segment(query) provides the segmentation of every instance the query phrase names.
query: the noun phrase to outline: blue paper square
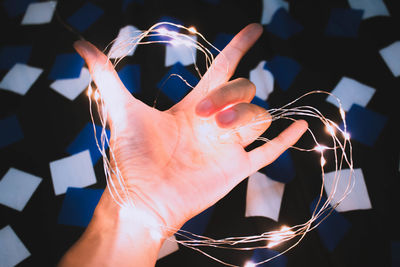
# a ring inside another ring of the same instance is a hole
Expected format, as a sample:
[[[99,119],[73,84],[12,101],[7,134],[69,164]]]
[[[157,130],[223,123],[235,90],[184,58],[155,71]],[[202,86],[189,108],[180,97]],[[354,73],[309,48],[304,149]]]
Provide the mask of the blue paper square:
[[[7,70],[11,68],[16,64],[14,63],[27,63],[31,54],[32,46],[3,46],[0,50],[0,69],[5,70]]]
[[[266,24],[266,30],[283,39],[286,40],[292,36],[302,31],[303,30],[303,26],[290,16],[290,14],[283,8],[279,8],[274,14],[271,21],[267,26]]]
[[[134,64],[130,64],[132,65],[127,65],[123,67],[119,72],[118,70],[118,74],[121,80],[127,89],[132,93],[136,93],[140,92],[140,65]]]
[[[57,55],[49,74],[48,78],[52,80],[62,79],[77,78],[81,75],[80,74],[82,68],[84,64],[84,62],[83,58],[78,55],[80,54],[74,53],[64,53],[66,54],[61,54]]]
[[[290,87],[294,80],[301,70],[301,65],[296,61],[288,57],[278,55],[273,58],[265,64],[264,68],[268,70],[273,74],[274,78],[278,84],[282,89],[286,91]]]
[[[184,80],[192,86],[196,86],[199,80],[180,63],[179,63],[174,64],[170,70],[162,79],[158,84],[157,87],[170,98],[170,99],[176,103],[180,101],[191,89],[185,82],[181,80],[181,78],[172,74],[177,74],[181,76]]]
[[[337,37],[343,37],[356,38],[358,34],[358,30],[361,23],[364,10],[351,9],[349,8],[332,8],[331,13],[327,26],[324,33],[328,36]]]
[[[212,206],[202,212],[191,219],[184,224],[181,229],[182,230],[189,232],[189,233],[183,233],[183,234],[191,236],[190,233],[198,235],[203,235],[207,227],[212,215],[214,208],[214,206]]]
[[[232,34],[222,33],[218,33],[213,43],[212,44],[220,51],[215,50],[217,49],[211,48],[211,50],[212,54],[216,55],[220,53],[218,52],[223,50],[234,37],[234,35]]]
[[[6,147],[7,146],[20,140],[24,137],[23,133],[16,115],[14,115],[1,119],[0,120],[0,148]]]
[[[278,181],[282,183],[287,183],[294,179],[296,173],[294,167],[293,161],[289,150],[287,150],[281,154],[276,160],[264,168],[264,171],[267,176],[272,179]]]
[[[317,227],[317,229],[322,242],[327,249],[332,252],[344,237],[350,228],[351,226],[350,222],[339,213],[334,210],[330,210],[326,212],[314,222],[314,226],[320,222],[322,223]],[[317,205],[318,197],[311,202],[310,208],[310,212],[312,213]],[[327,199],[323,196],[318,206],[317,212],[322,206]],[[321,222],[321,221],[330,211],[332,211],[328,217]]]
[[[67,190],[60,212],[58,218],[58,223],[60,224],[78,226],[83,227],[87,227],[93,215],[93,213],[99,201],[104,190],[102,189],[97,189],[79,188],[69,187]]]
[[[368,146],[373,146],[375,142],[379,136],[385,125],[387,121],[387,117],[368,109],[363,107],[356,104],[353,104],[349,110],[346,115],[347,131],[349,132],[352,139],[359,141],[359,142]],[[343,122],[340,126],[342,130],[344,127]]]
[[[260,249],[255,249],[252,256],[251,261],[255,263],[264,261],[275,256],[279,254],[279,252],[270,249],[264,248],[258,248]],[[268,262],[258,265],[256,266],[263,267],[285,267],[287,264],[287,258],[284,254]]]
[[[29,4],[38,1],[36,0],[4,0],[3,2],[3,6],[7,13],[10,18],[15,17],[19,15],[24,14]]]
[[[81,32],[85,31],[102,16],[104,12],[102,9],[95,5],[89,2],[85,4],[72,15],[67,19],[67,22],[76,29]]]
[[[268,109],[269,109],[268,103],[265,101],[256,96],[252,99],[251,103],[259,106],[262,107],[267,110]]]
[[[71,155],[81,152],[88,149],[90,153],[92,162],[94,166],[101,156],[101,154],[96,144],[94,131],[92,123],[88,123],[77,136],[73,141],[67,148],[67,152]],[[95,124],[96,133],[96,137],[99,143],[100,148],[101,146],[101,135],[102,127]],[[109,141],[110,135],[110,131],[106,129],[106,134]],[[108,149],[108,145],[105,141],[105,149]]]
[[[144,4],[144,0],[123,0],[122,3],[122,9],[123,11],[127,9],[127,8],[131,3],[135,3]]]

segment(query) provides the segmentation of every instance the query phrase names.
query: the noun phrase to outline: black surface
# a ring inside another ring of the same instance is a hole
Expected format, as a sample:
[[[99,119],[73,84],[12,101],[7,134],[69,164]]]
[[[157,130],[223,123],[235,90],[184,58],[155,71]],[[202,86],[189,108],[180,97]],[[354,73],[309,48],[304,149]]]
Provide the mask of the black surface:
[[[373,209],[341,213],[352,223],[351,229],[333,252],[326,250],[322,244],[316,231],[309,233],[299,246],[286,254],[289,266],[391,266],[390,242],[400,240],[398,208],[399,169],[399,135],[398,125],[400,80],[392,75],[378,53],[380,49],[400,39],[400,12],[398,1],[385,1],[391,17],[377,17],[362,21],[357,38],[327,38],[323,33],[332,7],[348,7],[347,1],[304,0],[290,2],[290,14],[305,28],[301,33],[287,40],[283,40],[265,31],[260,39],[244,58],[237,69],[235,77],[248,77],[248,73],[262,60],[268,60],[277,54],[292,57],[302,65],[302,70],[288,90],[283,92],[275,83],[275,90],[267,100],[271,107],[278,107],[308,91],[316,89],[331,91],[343,76],[350,77],[375,88],[376,92],[367,107],[386,116],[389,120],[373,147],[367,147],[353,140],[355,168],[362,168]],[[79,37],[66,29],[57,18],[66,19],[81,6],[84,1],[58,1],[57,14],[50,25],[20,27],[21,16],[9,20],[4,10],[0,8],[1,45],[29,44],[33,46],[29,65],[43,68],[44,72],[24,97],[0,89],[0,118],[17,113],[24,135],[23,140],[0,150],[0,178],[11,166],[44,178],[22,213],[0,205],[0,228],[10,224],[32,255],[18,266],[53,266],[82,233],[82,228],[57,224],[57,217],[65,195],[55,196],[50,175],[49,162],[68,155],[64,150],[89,120],[88,103],[84,92],[74,101],[70,101],[49,88],[51,81],[46,78],[57,54],[74,51],[71,43]],[[146,1],[142,4],[132,2],[124,12],[121,8],[121,1],[91,1],[106,11],[94,25],[80,35],[102,49],[117,36],[119,29],[129,23],[143,30],[150,27],[162,16],[176,17],[187,26],[193,25],[212,42],[219,32],[234,34],[248,24],[261,21],[262,1],[221,1],[216,5],[201,1]],[[292,151],[297,174],[294,180],[286,185],[278,224],[266,218],[244,218],[246,181],[242,182],[226,197],[217,203],[205,236],[222,237],[253,234],[274,229],[282,224],[294,224],[303,222],[309,218],[309,204],[319,190],[320,177],[318,166],[314,166],[311,158],[305,158],[300,152]],[[137,48],[135,55],[122,60],[119,69],[128,63],[141,64],[141,92],[135,96],[152,106],[158,91],[156,84],[168,70],[164,65],[164,51],[160,46]],[[181,246],[179,251],[157,262],[157,266],[222,266],[200,254]],[[208,248],[204,250],[236,264],[242,264],[251,256],[251,252],[237,253]],[[326,102],[324,97],[311,97],[307,103],[315,106],[330,117],[340,119],[334,107]],[[92,188],[104,188],[105,184],[100,160],[95,167],[98,183]],[[165,109],[173,105],[166,96],[160,93],[157,99],[157,108]],[[7,71],[0,71],[3,77]]]

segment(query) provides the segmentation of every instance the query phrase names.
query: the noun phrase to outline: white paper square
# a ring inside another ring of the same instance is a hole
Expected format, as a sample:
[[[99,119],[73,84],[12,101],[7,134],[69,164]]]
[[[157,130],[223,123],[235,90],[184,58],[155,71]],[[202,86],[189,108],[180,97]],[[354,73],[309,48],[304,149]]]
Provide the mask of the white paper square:
[[[0,230],[0,267],[11,267],[16,265],[31,255],[30,253],[15,233],[12,228],[8,225]]]
[[[256,87],[256,96],[260,98],[260,99],[267,100],[269,94],[273,92],[274,77],[273,76],[271,72],[263,68],[265,67],[266,61],[261,61],[257,66],[257,67],[251,70],[249,74],[249,79]]]
[[[383,1],[381,0],[348,0],[350,7],[354,9],[360,9],[364,11],[363,15],[363,19],[367,19],[371,17],[378,16],[388,16],[390,15]]]
[[[0,203],[4,205],[17,210],[22,211],[40,183],[42,179],[38,177],[22,171],[12,168],[11,167],[8,171],[0,181]]]
[[[246,217],[259,216],[267,217],[272,219],[278,221],[281,203],[284,190],[285,184],[273,180],[268,178],[264,173],[257,172],[250,176],[248,180],[247,192],[246,199],[246,208],[245,215]]]
[[[138,30],[135,26],[129,25],[126,26],[122,28],[121,28],[116,39],[115,39],[109,52],[109,56],[112,60],[114,58],[118,58],[126,56],[132,56],[136,48],[136,46],[132,45],[138,42],[138,38],[142,31]]]
[[[3,78],[0,84],[0,88],[3,89],[8,90],[21,95],[25,95],[32,85],[36,81],[43,71],[42,69],[36,67],[32,67],[25,64],[20,63],[16,63],[8,72]]]
[[[79,153],[51,162],[50,163],[50,168],[54,189],[56,195],[64,194],[67,190],[68,187],[75,187],[82,188],[96,183],[96,179],[90,155],[89,150],[86,150]]]
[[[29,4],[26,11],[22,21],[21,23],[22,25],[26,25],[43,24],[51,22],[56,6],[57,2],[55,1],[47,1],[49,2],[33,3]]]
[[[165,240],[160,249],[157,258],[157,260],[169,255],[170,254],[171,254],[178,250],[179,248],[178,244],[174,235]]]
[[[289,8],[289,3],[282,0],[263,0],[263,9],[262,13],[261,24],[265,25],[270,23],[272,19],[273,16],[277,10],[283,7],[284,9],[288,10]]]
[[[178,62],[185,66],[190,65],[195,63],[196,59],[196,50],[195,43],[197,40],[196,36],[188,36],[184,37],[181,37],[176,40],[173,40],[171,44],[166,44],[165,65],[167,67],[173,65]]]
[[[388,67],[396,78],[400,75],[400,41],[396,41],[390,45],[380,50],[379,52]]]
[[[88,69],[84,67],[83,67],[78,78],[65,79],[55,80],[50,86],[52,89],[59,93],[67,98],[72,101],[89,85],[90,81],[90,74]]]
[[[348,111],[353,104],[357,104],[363,107],[365,107],[368,103],[374,94],[375,93],[375,89],[359,82],[353,79],[347,77],[343,77],[336,86],[331,92],[333,94],[341,100],[343,110]],[[327,101],[339,107],[339,103],[337,102],[336,98],[332,96],[328,96]]]
[[[354,182],[354,186],[351,191],[347,196],[335,209],[340,212],[355,210],[363,210],[372,208],[370,200],[368,195],[368,191],[365,183],[363,174],[361,169],[354,169],[354,175],[352,179]],[[333,196],[331,205],[335,205],[342,198],[346,191],[349,186],[350,189],[353,183],[349,183],[350,176],[351,174],[350,169],[343,169],[338,173],[337,180],[337,184],[335,193]],[[335,172],[331,172],[329,173],[325,173],[324,186],[325,191],[328,197],[330,196],[332,192],[335,187],[334,180],[335,182]]]

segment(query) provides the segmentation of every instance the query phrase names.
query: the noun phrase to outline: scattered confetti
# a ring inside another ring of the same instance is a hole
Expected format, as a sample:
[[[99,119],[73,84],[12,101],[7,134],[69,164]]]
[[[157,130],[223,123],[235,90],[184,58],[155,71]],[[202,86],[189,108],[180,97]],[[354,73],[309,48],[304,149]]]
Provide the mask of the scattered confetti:
[[[67,19],[67,22],[80,32],[84,32],[86,30],[93,24],[102,16],[104,12],[102,9],[95,5],[89,2],[87,2],[71,16]]]
[[[79,78],[80,76],[81,71],[84,64],[84,60],[81,58],[79,54],[75,53],[66,53],[64,54],[60,54],[56,57],[52,67],[49,74],[48,78],[52,80]]]
[[[274,88],[273,89],[274,83],[274,78],[271,72],[264,68],[266,61],[261,61],[257,66],[257,67],[251,70],[249,74],[249,79],[256,87],[256,96],[261,99],[263,100],[267,100],[270,93],[272,93]]]
[[[58,218],[58,223],[60,224],[78,226],[83,227],[87,227],[93,215],[94,210],[97,205],[104,190],[102,189],[76,188],[72,187],[68,187]]]
[[[352,174],[349,169],[343,169],[335,176],[335,172],[330,172],[325,174],[324,183],[324,188],[327,196],[333,194],[333,199],[332,204],[333,205],[339,202],[344,194],[348,188],[353,188],[347,197],[336,207],[336,211],[341,212],[355,210],[360,210],[371,209],[372,207],[369,197],[362,170],[358,168],[359,169],[354,169],[354,173]],[[348,178],[351,174],[353,176],[350,184]],[[334,186],[336,191],[333,193]]]
[[[366,19],[377,16],[388,16],[390,15],[383,0],[348,0],[350,7],[354,9],[359,9],[364,11],[362,19]]]
[[[343,77],[336,86],[331,92],[335,96],[329,95],[326,100],[339,108],[339,104],[336,98],[339,98],[342,106],[342,110],[348,111],[354,103],[365,108],[373,96],[376,90],[373,88],[363,84],[353,79],[347,77]]]
[[[50,23],[52,19],[57,3],[57,1],[47,1],[49,2],[32,3],[29,5],[22,20],[21,24],[24,25],[30,25],[43,24]]]
[[[88,69],[84,67],[83,67],[78,78],[59,79],[50,84],[50,88],[51,88],[60,94],[72,101],[73,100],[75,99],[86,89],[90,82],[90,74]]]
[[[379,52],[381,56],[390,70],[393,74],[393,75],[397,77],[400,76],[400,41],[396,41],[390,45],[380,50]]]
[[[269,61],[265,64],[264,68],[268,70],[272,73],[274,78],[280,87],[284,90],[288,90],[294,80],[301,70],[301,65],[296,61],[291,58],[284,56],[275,56]]]
[[[317,229],[322,242],[327,249],[332,252],[342,240],[349,230],[351,226],[350,222],[344,217],[339,213],[334,210],[330,210],[327,212],[331,212],[330,216],[323,220],[317,219],[314,224],[320,223]],[[318,198],[313,200],[310,206],[310,212],[312,213],[317,206],[318,202]],[[322,205],[327,199],[322,198],[318,206],[318,207]]]
[[[0,88],[22,95],[25,95],[39,77],[43,71],[43,70],[39,68],[26,65],[27,64],[16,63],[3,78],[0,83]]]
[[[285,40],[286,40],[295,35],[299,33],[303,30],[303,26],[296,21],[296,20],[292,18],[285,8],[280,8],[275,12],[271,21],[266,27],[267,31],[268,31]]]
[[[134,65],[125,65],[119,72],[118,70],[118,74],[121,80],[130,93],[136,93],[140,92],[140,66],[136,64],[132,64]]]
[[[0,119],[0,148],[2,148],[19,141],[24,137],[20,124],[16,116],[15,115],[11,115],[11,116],[4,118]]]
[[[198,79],[181,64],[176,62],[169,71],[158,84],[158,88],[167,95],[170,99],[176,103],[182,99],[191,89],[190,86],[191,86],[196,86]],[[186,83],[177,76],[175,75],[179,75],[190,85],[189,87]]]
[[[85,149],[85,151],[54,161],[50,162],[50,170],[53,183],[54,191],[56,195],[64,194],[67,191],[68,187],[77,187],[81,188],[97,183],[89,151]]]
[[[22,261],[30,256],[31,254],[9,225],[8,225],[1,229],[0,230],[0,258],[1,266],[8,267],[14,266],[18,264]]]
[[[261,216],[273,219],[273,220],[278,221],[279,215],[285,184],[280,182],[275,181],[269,178],[265,174],[257,172],[250,176],[248,180],[246,199],[246,207],[245,216],[248,217],[257,216]]]
[[[0,69],[4,70],[8,70],[9,69],[15,65],[15,63],[27,63],[29,59],[31,54],[32,46],[26,45],[20,45],[16,46],[4,46],[0,48]]]
[[[361,23],[362,17],[364,12],[363,10],[353,9],[337,8],[333,8],[329,19],[328,24],[325,30],[325,35],[332,37],[339,37],[356,38],[358,35],[358,30]]]
[[[28,173],[19,170],[14,168],[10,168],[0,181],[0,203],[16,210],[22,211],[26,205],[40,183],[42,179],[38,177]]]

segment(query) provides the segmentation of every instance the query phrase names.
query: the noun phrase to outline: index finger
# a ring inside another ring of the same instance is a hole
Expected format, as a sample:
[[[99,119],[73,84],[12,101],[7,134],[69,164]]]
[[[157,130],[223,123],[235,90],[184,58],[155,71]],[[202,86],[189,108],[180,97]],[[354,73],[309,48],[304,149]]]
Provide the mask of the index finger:
[[[110,114],[112,120],[114,121],[124,115],[126,105],[134,98],[125,87],[120,79],[113,66],[107,57],[93,45],[89,42],[80,40],[74,43],[74,47],[81,56],[83,57],[87,64],[92,77],[98,88]]]
[[[260,24],[254,23],[247,26],[238,33],[231,41],[221,52],[216,58],[199,83],[196,87],[201,90],[206,90],[207,93],[223,83],[229,80],[232,76],[237,66],[241,59],[246,53],[254,44],[260,36],[262,34],[263,28]]]

